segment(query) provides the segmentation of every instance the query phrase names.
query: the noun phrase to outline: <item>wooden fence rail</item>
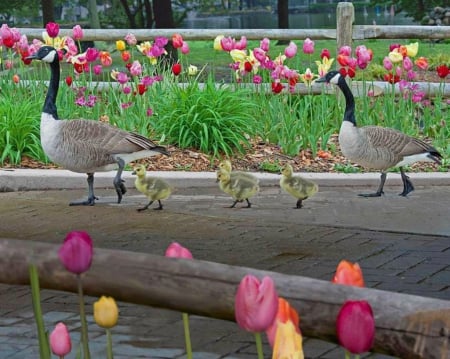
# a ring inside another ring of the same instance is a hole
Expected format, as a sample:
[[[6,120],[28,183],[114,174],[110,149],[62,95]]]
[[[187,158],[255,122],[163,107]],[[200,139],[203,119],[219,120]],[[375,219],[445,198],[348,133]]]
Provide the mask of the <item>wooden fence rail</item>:
[[[450,356],[450,301],[441,300],[372,289],[337,285],[324,281],[309,278],[203,261],[174,259],[148,254],[95,248],[93,266],[83,276],[83,287],[86,294],[93,296],[109,295],[120,301],[170,309],[215,318],[234,321],[234,296],[240,280],[247,274],[252,274],[260,278],[268,274],[274,280],[279,295],[285,298],[299,311],[301,318],[301,328],[305,336],[336,342],[335,319],[342,304],[347,300],[365,299],[369,301],[374,311],[376,326],[374,351],[411,359],[423,358],[432,359],[444,359]],[[57,246],[45,243],[0,238],[0,283],[29,285],[28,265],[33,262],[37,267],[42,288],[78,292],[75,276],[64,269],[57,256]]]

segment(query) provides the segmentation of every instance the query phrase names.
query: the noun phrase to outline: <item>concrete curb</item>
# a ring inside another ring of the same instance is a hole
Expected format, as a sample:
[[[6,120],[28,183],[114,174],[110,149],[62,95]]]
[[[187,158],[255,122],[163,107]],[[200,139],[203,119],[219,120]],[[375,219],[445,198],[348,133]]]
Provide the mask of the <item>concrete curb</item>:
[[[34,169],[0,169],[0,192],[54,189],[81,189],[86,188],[86,175],[59,169],[50,169],[46,170]],[[338,173],[297,173],[316,182],[323,187],[375,186],[379,183],[380,173],[349,174]],[[156,171],[151,174],[165,179],[171,183],[173,187],[178,188],[216,187],[215,172]],[[450,186],[450,173],[430,172],[432,173],[413,173],[409,174],[415,186]],[[101,172],[95,174],[95,188],[111,188],[115,171]],[[277,186],[281,175],[266,173],[254,173],[260,180],[260,186]],[[393,173],[389,174],[385,185],[401,185],[401,180],[399,174]],[[135,176],[131,175],[131,171],[124,171],[123,178],[129,185],[134,182]]]

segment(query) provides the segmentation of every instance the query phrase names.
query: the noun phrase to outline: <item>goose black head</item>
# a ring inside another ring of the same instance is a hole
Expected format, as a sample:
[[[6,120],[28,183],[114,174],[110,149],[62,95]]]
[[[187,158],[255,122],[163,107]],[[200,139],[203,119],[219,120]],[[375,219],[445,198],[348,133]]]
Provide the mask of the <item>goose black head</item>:
[[[335,70],[328,72],[326,75],[320,78],[315,81],[317,83],[328,83],[336,85],[338,85],[341,79],[343,79],[343,77],[340,73],[339,71],[333,71]]]
[[[48,63],[52,63],[56,61],[59,61],[59,57],[58,53],[56,49],[50,46],[42,46],[36,53],[27,57],[27,59],[31,59],[29,60],[35,59],[43,61]]]

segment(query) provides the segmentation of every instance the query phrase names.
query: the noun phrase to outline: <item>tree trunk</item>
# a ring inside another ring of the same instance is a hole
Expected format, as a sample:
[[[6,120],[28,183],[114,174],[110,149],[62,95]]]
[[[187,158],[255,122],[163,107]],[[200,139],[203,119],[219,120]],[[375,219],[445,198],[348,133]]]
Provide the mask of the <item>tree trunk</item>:
[[[252,274],[259,278],[270,276],[275,282],[278,295],[286,299],[300,314],[302,331],[305,336],[337,342],[335,320],[341,306],[346,300],[368,300],[374,310],[376,330],[373,351],[410,359],[440,359],[449,357],[450,301],[441,300],[379,290],[339,285],[309,278],[197,260],[183,260],[142,253],[95,248],[92,266],[82,277],[84,291],[87,295],[100,296],[106,293],[117,300],[163,308],[220,319],[234,321],[234,299],[238,284],[245,275]],[[37,267],[42,288],[77,292],[76,276],[64,269],[57,255],[58,247],[52,244],[32,241],[0,239],[0,283],[29,285],[28,267],[32,263]]]
[[[129,24],[130,28],[135,29],[137,28],[137,22],[136,24],[135,14],[132,13],[127,1],[128,0],[120,0],[120,4],[121,3],[127,17]]]
[[[49,22],[55,22],[54,9],[54,7],[53,0],[41,0],[43,19],[43,25],[44,29],[46,25]]]
[[[171,0],[153,0],[153,11],[155,22],[155,28],[160,29],[171,29],[175,28],[175,25],[173,17],[172,4]],[[161,65],[164,67],[170,66],[178,60],[178,56],[177,49],[174,48],[171,40],[170,40],[165,48],[168,54],[164,57]]]
[[[278,18],[278,28],[281,29],[288,29],[289,27],[289,15],[288,0],[278,0],[277,6]],[[279,45],[283,45],[287,44],[291,41],[289,40],[279,40],[278,43]]]
[[[97,1],[95,0],[88,0],[89,16],[89,18],[90,28],[95,29],[99,29],[101,28],[98,14],[97,5]]]

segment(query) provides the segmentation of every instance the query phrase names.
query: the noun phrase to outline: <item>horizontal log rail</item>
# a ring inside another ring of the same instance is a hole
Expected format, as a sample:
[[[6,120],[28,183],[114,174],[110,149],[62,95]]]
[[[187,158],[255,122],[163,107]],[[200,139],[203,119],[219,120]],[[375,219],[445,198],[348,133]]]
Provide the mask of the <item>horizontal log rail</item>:
[[[442,359],[450,357],[450,301],[441,300],[378,290],[337,285],[324,281],[309,278],[197,260],[169,259],[158,255],[95,248],[92,268],[83,277],[83,286],[85,293],[92,296],[109,295],[120,301],[169,309],[215,318],[234,321],[234,298],[237,286],[243,276],[250,273],[260,278],[265,275],[271,276],[276,284],[279,295],[285,298],[299,311],[301,318],[301,328],[305,336],[336,342],[335,319],[341,305],[347,300],[365,299],[370,302],[375,314],[376,332],[374,351],[411,359],[419,358]],[[37,266],[42,288],[74,292],[78,291],[75,276],[64,269],[57,256],[57,246],[45,243],[10,239],[0,239],[0,283],[29,285],[28,267],[31,262]]]
[[[151,40],[158,36],[163,36],[170,39],[175,32],[181,34],[185,40],[212,40],[219,35],[230,36],[236,38],[244,36],[249,40],[260,40],[265,37],[275,40],[303,40],[307,38],[318,40],[336,39],[336,29],[186,29],[178,28],[176,29],[84,29],[83,41],[115,41],[119,39],[123,39],[128,33],[133,33],[139,41]],[[372,39],[446,39],[450,38],[450,26],[399,26],[359,25],[353,25],[353,39],[357,40]],[[42,39],[42,34],[45,29],[33,28],[20,28],[20,33],[26,35],[30,38]],[[60,29],[60,36],[72,36],[72,29]]]

